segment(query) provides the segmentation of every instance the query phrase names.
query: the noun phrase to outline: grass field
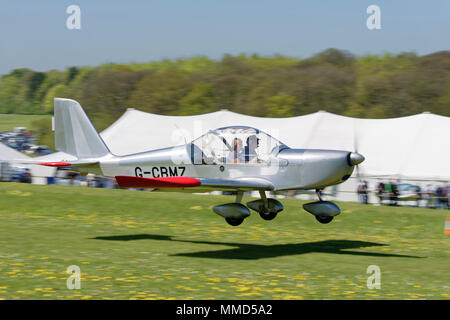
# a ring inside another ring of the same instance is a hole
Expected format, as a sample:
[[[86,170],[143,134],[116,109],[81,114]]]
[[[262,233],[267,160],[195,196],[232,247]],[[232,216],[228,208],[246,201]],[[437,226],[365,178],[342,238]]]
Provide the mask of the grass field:
[[[8,114],[0,114],[0,131],[11,131],[16,127],[26,127],[29,131],[31,128],[31,123],[35,120],[37,120],[45,118],[49,118],[52,116],[48,115],[30,115]]]
[[[417,208],[364,206],[351,203],[340,203],[343,213],[328,225],[319,224],[312,216],[301,209],[301,200],[283,200],[286,209],[273,221],[264,221],[254,212],[240,227],[231,227],[209,209],[214,205],[234,201],[230,197],[83,188],[0,183],[0,298],[7,299],[450,299],[450,237],[443,234],[445,218],[450,211]],[[72,264],[81,268],[81,290],[68,290],[65,284],[69,276],[65,271]],[[381,289],[367,289],[368,265],[378,265],[381,270]]]

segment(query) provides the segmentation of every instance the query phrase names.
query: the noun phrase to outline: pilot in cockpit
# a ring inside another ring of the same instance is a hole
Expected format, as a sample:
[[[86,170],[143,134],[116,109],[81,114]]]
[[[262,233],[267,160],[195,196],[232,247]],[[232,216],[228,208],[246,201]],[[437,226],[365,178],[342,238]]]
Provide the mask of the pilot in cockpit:
[[[258,162],[258,155],[256,151],[256,150],[259,146],[259,142],[260,140],[256,135],[252,135],[248,137],[246,142],[247,144],[245,148],[245,162],[248,163],[254,163]]]
[[[227,163],[242,163],[244,162],[245,158],[244,150],[242,140],[238,138],[234,138],[232,144],[232,150],[228,155],[227,159]]]

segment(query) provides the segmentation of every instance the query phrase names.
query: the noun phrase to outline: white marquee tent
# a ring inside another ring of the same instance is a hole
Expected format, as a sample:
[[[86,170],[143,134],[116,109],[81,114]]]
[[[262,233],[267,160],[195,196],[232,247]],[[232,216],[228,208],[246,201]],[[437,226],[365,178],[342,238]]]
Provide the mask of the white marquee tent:
[[[287,118],[264,118],[247,116],[225,110],[196,116],[166,116],[147,113],[129,108],[116,122],[102,132],[101,136],[114,154],[122,155],[182,144],[196,138],[211,129],[234,125],[243,125],[255,127],[270,134],[292,148],[309,148],[347,150],[356,150],[367,158],[360,166],[360,175],[366,177],[378,177],[415,180],[444,181],[450,180],[450,118],[429,113],[424,113],[407,117],[388,119],[360,119],[341,116],[322,111],[303,116]]]
[[[47,167],[38,165],[26,164],[21,163],[20,160],[24,160],[27,161],[31,159],[31,158],[27,156],[20,152],[8,147],[0,142],[0,162],[7,162],[14,166],[17,166],[30,169],[33,179],[33,183],[40,184],[46,184],[47,182],[46,177],[54,176],[55,172],[55,168]]]

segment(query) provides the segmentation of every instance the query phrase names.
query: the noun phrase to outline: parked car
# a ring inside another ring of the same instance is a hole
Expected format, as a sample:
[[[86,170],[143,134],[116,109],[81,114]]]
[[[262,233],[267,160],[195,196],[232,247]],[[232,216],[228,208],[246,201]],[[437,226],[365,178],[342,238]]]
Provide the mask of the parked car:
[[[421,199],[420,189],[421,188],[417,186],[412,184],[404,183],[402,183],[397,185],[398,191],[399,191],[398,200],[401,201],[417,201]]]
[[[36,148],[34,148],[33,153],[34,154],[37,156],[42,156],[54,153],[45,146],[36,146]]]
[[[14,182],[30,183],[32,182],[32,178],[31,173],[29,168],[17,167],[11,167],[11,181]]]
[[[55,182],[57,185],[70,186],[80,186],[86,183],[84,178],[79,172],[75,171],[70,167],[66,167],[64,168],[58,168],[56,172],[55,178]]]

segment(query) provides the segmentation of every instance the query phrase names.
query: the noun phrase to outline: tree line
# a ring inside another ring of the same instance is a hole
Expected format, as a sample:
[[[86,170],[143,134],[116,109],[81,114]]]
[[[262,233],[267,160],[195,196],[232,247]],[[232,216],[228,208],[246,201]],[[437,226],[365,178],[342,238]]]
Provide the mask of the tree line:
[[[0,113],[33,114],[51,114],[53,110],[53,97],[61,97],[74,99],[80,102],[98,130],[102,130],[111,124],[128,108],[164,115],[193,115],[225,109],[244,114],[263,117],[287,117],[307,114],[321,110],[347,116],[365,118],[386,118],[406,116],[428,111],[450,117],[450,51],[442,51],[420,57],[414,53],[356,56],[346,51],[334,49],[328,49],[309,58],[301,59],[282,56],[264,57],[257,55],[225,55],[219,61],[200,56],[186,59],[168,60],[147,63],[121,64],[108,64],[95,67],[71,67],[64,71],[53,70],[46,72],[38,72],[27,69],[17,69],[1,77],[0,84]],[[48,120],[41,120],[35,124],[37,129],[43,133],[51,126]]]

